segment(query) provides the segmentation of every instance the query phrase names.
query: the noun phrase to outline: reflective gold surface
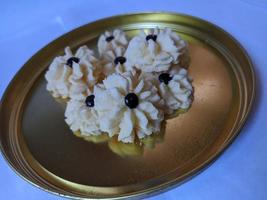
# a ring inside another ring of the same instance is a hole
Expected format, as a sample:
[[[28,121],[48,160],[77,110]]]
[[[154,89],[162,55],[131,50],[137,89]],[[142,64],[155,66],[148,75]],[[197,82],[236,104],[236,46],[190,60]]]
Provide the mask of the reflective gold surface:
[[[86,25],[65,35],[48,45],[27,62],[11,83],[2,100],[0,118],[0,128],[1,148],[4,155],[13,168],[32,183],[49,191],[73,197],[110,198],[136,197],[158,191],[174,184],[180,183],[206,166],[221,153],[237,134],[246,119],[254,97],[254,74],[249,59],[238,43],[222,30],[204,21],[184,15],[161,13],[145,13],[113,17]],[[94,49],[99,34],[105,30],[117,27],[124,29],[130,37],[136,34],[140,28],[148,28],[156,26],[163,27],[169,26],[190,43],[191,63],[189,67],[189,72],[193,79],[194,93],[194,101],[189,111],[175,118],[167,120],[166,129],[163,140],[152,148],[144,148],[141,153],[136,156],[120,156],[112,151],[107,142],[89,142],[75,136],[69,129],[64,121],[64,102],[58,102],[46,91],[43,73],[54,56],[61,54],[66,45],[76,48],[80,45],[85,44]]]

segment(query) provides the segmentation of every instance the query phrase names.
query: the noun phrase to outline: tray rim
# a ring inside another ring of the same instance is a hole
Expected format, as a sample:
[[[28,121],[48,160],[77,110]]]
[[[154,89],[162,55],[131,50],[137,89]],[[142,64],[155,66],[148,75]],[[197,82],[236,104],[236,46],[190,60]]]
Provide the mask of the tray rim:
[[[90,198],[105,199],[113,199],[136,198],[143,198],[155,195],[162,192],[167,191],[186,182],[192,178],[196,176],[202,172],[218,159],[225,151],[235,140],[239,134],[245,123],[249,119],[252,109],[254,105],[256,93],[256,75],[253,64],[249,55],[246,50],[238,40],[229,33],[219,26],[205,19],[196,16],[183,13],[176,12],[160,11],[146,11],[142,12],[130,12],[123,14],[107,16],[103,18],[97,19],[81,25],[72,29],[65,33],[52,40],[47,44],[35,52],[20,68],[15,74],[3,93],[0,102],[0,114],[2,113],[3,107],[3,102],[6,100],[11,87],[20,74],[24,69],[24,68],[37,54],[45,49],[50,47],[51,44],[63,38],[69,34],[82,28],[87,25],[96,23],[100,23],[104,21],[126,16],[134,16],[151,14],[160,15],[158,14],[168,15],[179,16],[191,19],[196,20],[202,23],[205,23],[215,28],[232,40],[242,53],[245,57],[251,74],[252,88],[250,101],[248,103],[247,107],[247,111],[241,120],[239,125],[232,135],[226,141],[221,147],[220,151],[217,152],[210,157],[204,162],[195,169],[183,175],[182,181],[176,180],[172,180],[160,185],[146,189],[140,192],[135,192],[127,195],[123,194],[114,198],[106,197],[86,197],[86,198],[64,194],[47,189],[35,183],[19,171],[14,167],[12,162],[7,155],[2,144],[2,141],[0,141],[0,151],[2,156],[6,162],[15,173],[24,180],[34,186],[38,188],[51,194],[57,195],[62,197],[74,199],[86,199]]]

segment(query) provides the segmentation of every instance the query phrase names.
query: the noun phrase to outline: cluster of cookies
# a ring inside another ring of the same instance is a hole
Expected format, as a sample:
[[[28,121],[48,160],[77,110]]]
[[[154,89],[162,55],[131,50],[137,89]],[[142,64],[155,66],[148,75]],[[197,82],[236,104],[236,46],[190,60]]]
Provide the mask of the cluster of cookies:
[[[65,48],[65,55],[57,57],[54,59],[45,75],[47,82],[47,89],[54,97],[59,98],[67,99],[67,105],[65,113],[65,121],[73,132],[79,131],[81,135],[87,136],[107,134],[110,137],[116,136],[117,140],[126,143],[131,143],[136,140],[145,138],[153,133],[158,133],[161,129],[162,123],[166,117],[175,112],[181,110],[186,110],[190,107],[192,100],[193,88],[189,77],[187,71],[183,66],[188,57],[188,44],[169,28],[161,29],[156,28],[147,31],[141,30],[140,34],[134,37],[129,41],[123,31],[117,29],[111,32],[107,31],[101,35],[98,41],[98,57],[86,46],[80,47],[74,55],[69,47]]]

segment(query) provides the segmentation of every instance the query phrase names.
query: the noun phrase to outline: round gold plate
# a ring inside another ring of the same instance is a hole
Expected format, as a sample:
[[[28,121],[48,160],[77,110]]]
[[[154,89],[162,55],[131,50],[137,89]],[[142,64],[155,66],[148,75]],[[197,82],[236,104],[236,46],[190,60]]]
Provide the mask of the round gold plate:
[[[116,199],[134,197],[142,197],[149,194],[154,193],[178,184],[197,173],[213,161],[233,140],[246,120],[254,98],[255,86],[255,78],[251,63],[247,55],[238,42],[227,33],[216,26],[200,19],[185,15],[166,13],[142,13],[117,16],[97,21],[83,26],[68,33],[57,39],[42,49],[29,60],[17,74],[8,87],[2,99],[0,117],[0,129],[1,149],[4,156],[14,170],[24,178],[35,185],[53,193],[76,198],[112,198]],[[189,73],[193,79],[194,93],[194,101],[188,112],[167,121],[165,134],[162,142],[155,145],[153,149],[146,148],[142,155],[122,157],[112,152],[108,147],[107,143],[95,143],[86,141],[73,135],[64,121],[64,104],[57,102],[45,89],[46,83],[44,77],[44,73],[50,63],[55,56],[62,54],[65,46],[69,46],[74,49],[81,45],[85,44],[94,49],[99,35],[106,30],[120,28],[124,30],[130,38],[138,33],[139,29],[156,27],[170,27],[188,41],[191,58]]]

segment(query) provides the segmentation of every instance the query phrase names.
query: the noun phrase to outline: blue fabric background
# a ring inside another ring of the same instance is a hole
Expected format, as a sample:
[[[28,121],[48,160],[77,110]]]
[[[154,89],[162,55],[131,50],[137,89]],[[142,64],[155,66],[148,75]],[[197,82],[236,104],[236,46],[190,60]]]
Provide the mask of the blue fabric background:
[[[58,0],[36,1],[32,0],[24,1],[20,0],[14,1],[0,1],[0,96],[2,95],[9,82],[22,65],[35,53],[41,48],[59,36],[77,27],[97,19],[113,15],[144,11],[167,11],[184,13],[200,17],[216,24],[223,28],[240,41],[250,55],[255,66],[257,78],[257,95],[255,105],[249,118],[240,135],[219,159],[206,170],[191,180],[180,186],[150,199],[155,199],[211,200],[239,199],[246,200],[267,200],[267,120],[266,116],[267,110],[267,86],[263,83],[267,76],[267,0],[201,0],[174,1],[168,0],[161,1],[157,0],[150,1],[126,0],[94,0],[90,1],[80,0]],[[29,184],[17,176],[9,167],[0,155],[0,199],[50,200],[61,199],[59,197],[49,194]]]

